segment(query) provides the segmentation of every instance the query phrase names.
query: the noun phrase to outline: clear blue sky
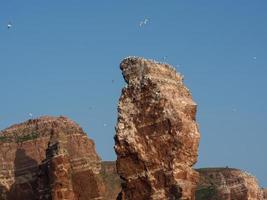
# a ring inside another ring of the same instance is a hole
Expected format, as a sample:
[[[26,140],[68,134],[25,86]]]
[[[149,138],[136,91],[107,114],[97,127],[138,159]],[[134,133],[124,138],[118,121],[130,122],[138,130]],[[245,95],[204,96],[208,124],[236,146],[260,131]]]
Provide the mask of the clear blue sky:
[[[125,85],[119,69],[119,62],[126,56],[133,55],[160,60],[166,55],[169,62],[185,75],[185,83],[192,92],[194,99],[198,104],[198,120],[201,131],[201,140],[198,163],[195,167],[222,166],[237,167],[248,171],[257,176],[263,186],[267,187],[267,91],[267,0],[203,0],[199,1],[179,0],[158,1],[152,0],[143,0],[127,1],[123,0],[109,1],[68,0],[63,1],[9,0],[0,0],[0,130],[12,124],[21,122],[29,118],[28,113],[33,113],[34,117],[45,115],[65,115],[78,122],[95,142],[97,149],[103,160],[112,160],[116,158],[113,149],[113,139],[117,104],[121,89]],[[140,28],[138,23],[146,18],[150,19],[148,23]],[[10,20],[13,25],[8,31],[7,25]]]

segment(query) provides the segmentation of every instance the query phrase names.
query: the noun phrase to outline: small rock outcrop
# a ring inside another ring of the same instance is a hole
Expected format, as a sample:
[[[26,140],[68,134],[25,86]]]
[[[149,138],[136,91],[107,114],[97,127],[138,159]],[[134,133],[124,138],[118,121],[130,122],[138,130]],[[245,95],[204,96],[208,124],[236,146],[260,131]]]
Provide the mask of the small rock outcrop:
[[[259,186],[257,181],[255,177],[246,172],[237,169],[227,168],[207,168],[205,169],[200,169],[196,170],[200,173],[200,181],[196,193],[196,200],[206,200],[210,199],[215,200],[262,200],[264,199],[262,190]]]
[[[264,200],[267,200],[267,189],[263,189],[263,192]]]
[[[198,173],[191,168],[196,162],[198,155],[198,148],[200,136],[196,119],[196,115],[197,105],[192,99],[190,92],[183,84],[183,77],[176,72],[174,68],[167,64],[161,64],[154,61],[134,57],[130,57],[123,60],[120,66],[127,85],[123,88],[118,107],[118,120],[116,128],[115,143],[115,149],[117,156],[117,170],[123,182],[121,192],[117,199],[138,200],[171,200],[180,199],[195,200],[195,190],[198,179]]]
[[[101,199],[103,194],[104,185],[100,176],[101,164],[100,159],[95,150],[94,142],[90,140],[80,127],[74,122],[64,117],[40,117],[42,118],[30,120],[20,124],[12,126],[0,132],[0,159],[1,163],[0,168],[0,199],[7,200],[48,200],[52,199],[57,200],[82,200]]]

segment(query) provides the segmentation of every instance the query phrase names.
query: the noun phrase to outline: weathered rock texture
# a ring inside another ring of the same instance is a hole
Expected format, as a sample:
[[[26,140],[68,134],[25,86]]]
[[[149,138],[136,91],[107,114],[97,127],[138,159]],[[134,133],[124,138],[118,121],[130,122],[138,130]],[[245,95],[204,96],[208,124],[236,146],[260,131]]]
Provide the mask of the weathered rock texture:
[[[105,186],[104,198],[107,200],[116,200],[116,199],[118,195],[121,190],[121,181],[117,173],[115,161],[104,161],[103,163],[102,161],[101,175],[103,179]]]
[[[122,187],[122,191],[118,198],[130,200],[157,200],[176,199],[193,200],[198,178],[198,173],[191,168],[196,163],[198,155],[198,147],[200,136],[196,120],[196,110],[197,106],[193,100],[189,91],[184,85],[182,76],[177,73],[171,66],[140,58],[130,57],[123,60],[120,66],[127,85],[122,91],[118,108],[119,115],[116,129],[115,142],[115,150],[117,154],[117,167],[118,173],[123,181]]]
[[[198,171],[200,174],[200,181],[196,193],[196,200],[210,200],[208,199],[215,200],[263,200],[263,191],[259,186],[257,181],[255,177],[246,172],[237,169],[227,168],[209,168],[205,169],[199,169]]]
[[[227,168],[207,168],[203,169],[196,169],[200,175],[200,179],[197,187],[196,194],[196,200],[258,200],[267,199],[267,189],[263,189],[263,192],[259,187],[256,179],[251,175],[246,172],[237,169]],[[118,193],[120,189],[121,182],[116,172],[116,163],[111,161],[107,162],[102,162],[102,170],[101,174],[105,177],[106,188],[110,188],[107,192],[107,196],[110,196],[109,200],[115,200]]]
[[[99,156],[96,153],[94,144],[77,124],[70,120],[64,117],[42,117],[42,118],[31,120],[21,124],[12,126],[0,132],[0,199],[5,200],[46,200],[50,199],[57,200],[82,200],[101,199],[104,186],[101,180],[100,175],[101,164]]]

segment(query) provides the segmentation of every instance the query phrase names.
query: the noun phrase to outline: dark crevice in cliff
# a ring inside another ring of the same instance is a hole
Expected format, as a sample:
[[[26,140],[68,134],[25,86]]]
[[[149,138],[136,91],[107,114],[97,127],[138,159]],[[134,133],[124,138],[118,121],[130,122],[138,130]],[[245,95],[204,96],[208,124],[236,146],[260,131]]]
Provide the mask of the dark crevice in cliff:
[[[6,195],[8,200],[22,200],[37,199],[38,193],[37,188],[38,182],[37,184],[37,179],[32,177],[33,176],[37,176],[38,172],[38,165],[36,161],[28,156],[26,154],[24,149],[17,149],[14,163],[14,167],[15,181]]]

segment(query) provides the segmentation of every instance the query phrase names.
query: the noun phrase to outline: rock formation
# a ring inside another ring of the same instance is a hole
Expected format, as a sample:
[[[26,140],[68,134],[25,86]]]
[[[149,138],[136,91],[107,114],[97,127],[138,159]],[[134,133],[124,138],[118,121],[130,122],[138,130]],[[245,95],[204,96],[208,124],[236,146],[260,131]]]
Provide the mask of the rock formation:
[[[82,200],[101,199],[104,186],[101,180],[100,175],[101,164],[99,156],[96,153],[94,144],[77,124],[70,120],[64,117],[43,117],[38,119],[30,120],[24,123],[12,126],[0,132],[0,159],[1,163],[0,168],[0,199],[6,200],[46,200],[50,199],[59,200]]]
[[[77,199],[73,191],[72,179],[71,174],[72,174],[70,157],[68,153],[67,148],[68,142],[65,134],[61,132],[55,133],[54,132],[51,134],[51,138],[48,145],[48,149],[46,151],[46,159],[43,164],[47,167],[45,171],[48,171],[49,182],[51,198],[54,200],[67,199]]]
[[[197,187],[196,194],[196,200],[267,200],[267,189],[263,189],[263,192],[258,185],[257,180],[253,176],[246,172],[237,169],[227,168],[206,168],[204,169],[196,169],[200,175],[200,179]],[[117,195],[120,188],[121,182],[116,172],[116,162],[102,162],[103,170],[105,171],[104,176],[106,177],[105,182],[107,188],[111,188],[108,192],[109,200],[116,200],[115,196]]]
[[[127,85],[123,88],[118,107],[118,120],[116,128],[115,143],[115,149],[117,156],[117,169],[122,181],[122,191],[117,199],[138,200],[160,200],[173,199],[195,200],[194,194],[198,179],[198,173],[191,168],[196,163],[198,155],[198,147],[200,136],[196,120],[196,110],[197,106],[193,100],[189,91],[184,85],[182,76],[177,73],[170,65],[162,64],[149,60],[134,57],[130,57],[123,60],[120,66]]]
[[[135,57],[130,57],[123,60],[120,66],[127,85],[123,88],[118,107],[118,120],[116,128],[115,143],[115,149],[117,156],[117,162],[102,162],[96,152],[94,142],[87,137],[86,133],[74,122],[65,117],[43,117],[12,126],[0,132],[0,200],[136,200],[267,200],[267,190],[260,188],[255,178],[246,172],[230,168],[210,168],[194,170],[192,166],[196,163],[198,155],[198,147],[200,135],[196,121],[196,111],[197,107],[193,100],[189,91],[184,85],[182,76],[175,71],[170,65]]]
[[[104,161],[103,163],[102,161],[101,175],[103,179],[105,186],[104,199],[109,200],[116,200],[116,199],[118,195],[121,190],[121,182],[116,169],[116,165],[115,161]]]
[[[196,200],[206,200],[210,199],[215,200],[263,200],[263,191],[259,186],[257,181],[255,177],[246,172],[237,169],[227,168],[208,168],[204,169],[199,169],[198,171],[200,174],[200,181],[196,193]]]

